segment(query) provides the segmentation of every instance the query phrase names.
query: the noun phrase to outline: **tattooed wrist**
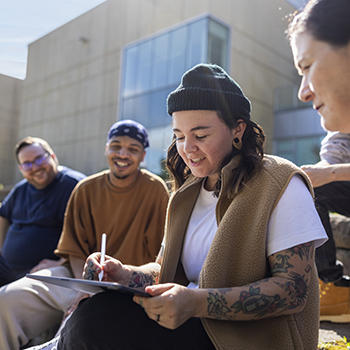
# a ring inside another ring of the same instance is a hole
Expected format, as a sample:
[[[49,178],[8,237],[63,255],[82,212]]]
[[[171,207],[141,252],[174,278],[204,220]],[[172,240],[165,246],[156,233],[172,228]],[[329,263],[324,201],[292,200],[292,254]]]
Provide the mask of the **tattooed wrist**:
[[[143,288],[150,285],[156,284],[158,283],[158,279],[159,273],[154,271],[149,272],[151,273],[135,272],[133,272],[129,283],[129,287],[136,288]]]
[[[208,303],[208,307],[207,309],[208,315],[213,317],[219,320],[232,320],[235,318],[231,315],[228,314],[233,312],[232,311],[228,306],[227,307],[228,303],[224,295],[224,293],[220,292],[213,292],[209,291],[209,295],[207,299]]]

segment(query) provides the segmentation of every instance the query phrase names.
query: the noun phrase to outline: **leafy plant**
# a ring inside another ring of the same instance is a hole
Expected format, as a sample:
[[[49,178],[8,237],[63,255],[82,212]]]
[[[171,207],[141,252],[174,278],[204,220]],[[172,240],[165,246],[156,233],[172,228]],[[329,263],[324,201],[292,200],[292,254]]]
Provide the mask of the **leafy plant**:
[[[349,343],[345,337],[342,339],[330,342],[324,343],[325,342],[320,342],[318,345],[318,349],[321,350],[338,350],[345,349],[350,350],[350,341]]]

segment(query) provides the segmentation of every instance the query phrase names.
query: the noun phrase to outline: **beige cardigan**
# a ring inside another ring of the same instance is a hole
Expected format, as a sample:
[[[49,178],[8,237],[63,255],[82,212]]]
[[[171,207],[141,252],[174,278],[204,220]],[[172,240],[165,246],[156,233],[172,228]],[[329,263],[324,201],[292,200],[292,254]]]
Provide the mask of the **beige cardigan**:
[[[222,171],[222,187],[216,209],[218,228],[208,254],[201,271],[199,283],[200,288],[224,288],[245,285],[271,276],[269,265],[266,256],[266,233],[270,215],[294,174],[301,174],[312,194],[312,187],[306,175],[294,164],[281,158],[272,156],[265,156],[263,169],[259,175],[252,179],[240,193],[228,199],[225,195],[231,172],[239,161],[238,157],[232,160]],[[311,282],[306,305],[303,311],[295,314],[251,321],[225,321],[202,318],[203,324],[216,349],[288,350],[317,349],[319,321],[319,301],[318,280],[316,267],[313,262]],[[190,216],[201,186],[201,179],[191,176],[172,197],[169,203],[166,227],[166,244],[161,271],[160,283],[172,282],[185,283],[179,264],[184,237]]]

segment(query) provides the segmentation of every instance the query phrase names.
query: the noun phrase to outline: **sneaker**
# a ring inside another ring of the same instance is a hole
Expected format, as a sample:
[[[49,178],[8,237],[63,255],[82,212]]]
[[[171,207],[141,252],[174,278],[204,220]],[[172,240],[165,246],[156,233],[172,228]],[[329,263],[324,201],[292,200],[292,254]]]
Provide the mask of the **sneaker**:
[[[350,322],[350,286],[339,286],[339,283],[326,283],[319,279],[320,295],[320,321],[326,321],[338,323],[346,323]]]

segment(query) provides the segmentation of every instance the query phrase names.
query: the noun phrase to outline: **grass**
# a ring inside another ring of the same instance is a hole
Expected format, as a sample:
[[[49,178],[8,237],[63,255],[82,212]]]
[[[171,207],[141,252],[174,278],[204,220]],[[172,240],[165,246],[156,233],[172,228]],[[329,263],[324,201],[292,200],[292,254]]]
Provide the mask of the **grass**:
[[[335,341],[324,343],[325,342],[320,342],[318,345],[318,350],[337,350],[346,349],[350,350],[350,341],[349,343],[345,337],[343,339]]]

